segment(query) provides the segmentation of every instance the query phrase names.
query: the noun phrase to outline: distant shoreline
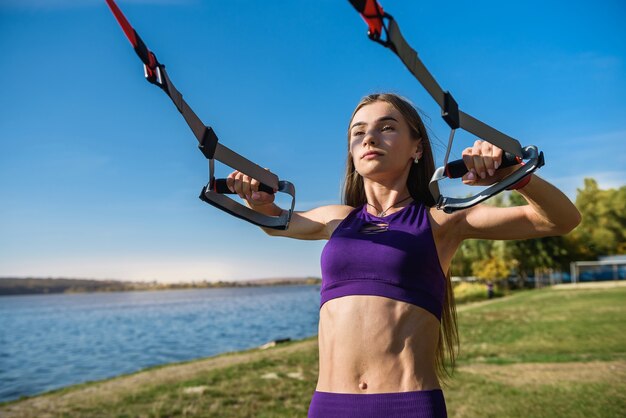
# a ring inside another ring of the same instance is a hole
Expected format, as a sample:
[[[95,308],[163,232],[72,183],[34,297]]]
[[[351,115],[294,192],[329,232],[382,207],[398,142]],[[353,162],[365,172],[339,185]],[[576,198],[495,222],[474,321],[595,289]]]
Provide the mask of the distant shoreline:
[[[136,282],[113,280],[72,279],[64,278],[0,278],[0,296],[53,294],[74,293],[114,292],[127,291],[144,291],[186,289],[223,288],[272,286],[287,285],[313,285],[321,283],[321,279],[312,277],[304,278],[283,278],[231,281],[219,281],[215,282],[205,281],[183,283]]]

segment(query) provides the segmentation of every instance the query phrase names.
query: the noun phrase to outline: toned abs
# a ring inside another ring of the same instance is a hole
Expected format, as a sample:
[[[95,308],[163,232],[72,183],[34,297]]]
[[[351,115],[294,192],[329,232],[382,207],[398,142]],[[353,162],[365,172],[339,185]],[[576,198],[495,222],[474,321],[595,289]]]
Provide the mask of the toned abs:
[[[325,392],[348,393],[373,393],[400,392],[435,389],[440,387],[435,370],[436,349],[439,336],[439,322],[435,316],[423,309],[407,303],[377,296],[354,295],[327,301],[320,311],[319,336],[319,378],[316,390]]]

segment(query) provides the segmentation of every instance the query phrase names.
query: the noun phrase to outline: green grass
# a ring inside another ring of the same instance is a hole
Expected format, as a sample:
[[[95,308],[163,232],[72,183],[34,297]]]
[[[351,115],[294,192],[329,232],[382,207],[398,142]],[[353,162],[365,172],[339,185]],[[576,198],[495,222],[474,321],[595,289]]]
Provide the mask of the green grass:
[[[459,312],[459,328],[461,339],[461,351],[458,363],[459,369],[445,391],[450,417],[526,417],[541,418],[556,417],[605,418],[626,416],[626,336],[623,329],[626,322],[626,288],[599,290],[563,290],[543,289],[523,292],[491,303]],[[480,370],[480,364],[497,364],[504,375],[512,365],[528,365],[529,373],[560,363],[561,375],[544,374],[544,380],[525,384],[526,375],[509,376],[509,381],[499,381],[485,374],[466,372],[466,368]],[[621,379],[609,372],[598,371],[591,382],[585,374],[578,378],[586,361],[612,361],[620,366]]]
[[[593,360],[626,360],[626,334],[623,329],[626,315],[626,288],[607,290],[555,290],[547,288],[523,292],[509,298],[460,313],[459,327],[462,345],[460,363],[475,362],[485,362],[492,363],[586,361]]]
[[[543,289],[523,292],[487,303],[464,307],[459,313],[461,348],[457,372],[444,390],[450,417],[550,418],[555,417],[606,418],[626,416],[626,335],[623,331],[626,315],[626,287],[601,290],[565,290]],[[218,369],[209,369],[172,382],[155,381],[113,397],[88,395],[90,389],[98,394],[98,383],[82,385],[48,395],[52,406],[58,400],[60,406],[50,412],[53,417],[305,417],[317,381],[318,359],[316,346],[294,341],[286,346],[290,348],[307,347],[284,354],[281,348],[252,352],[249,361]],[[35,412],[28,414],[28,402],[47,398],[40,396],[30,400],[9,403],[3,407],[23,405],[24,416],[38,416]],[[72,402],[61,403],[62,397],[79,391],[87,393]],[[184,394],[185,387],[206,387],[203,394]],[[263,378],[270,373],[276,373],[277,379]],[[289,373],[299,373],[302,378],[290,377]],[[608,365],[605,371],[597,365]],[[0,408],[0,415],[4,416],[5,409]]]
[[[613,383],[557,383],[517,387],[492,381],[483,377],[460,372],[453,385],[444,392],[450,417],[515,418],[619,418],[626,416],[626,398],[624,392],[624,382],[618,385]]]

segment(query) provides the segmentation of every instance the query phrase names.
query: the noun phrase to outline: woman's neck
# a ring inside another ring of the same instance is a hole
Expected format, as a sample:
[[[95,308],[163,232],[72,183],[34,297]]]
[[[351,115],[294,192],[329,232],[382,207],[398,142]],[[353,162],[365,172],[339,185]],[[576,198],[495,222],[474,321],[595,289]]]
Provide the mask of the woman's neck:
[[[405,182],[398,184],[389,184],[387,185],[370,181],[366,181],[364,185],[367,201],[368,211],[377,216],[382,212],[388,215],[410,204],[412,200]]]

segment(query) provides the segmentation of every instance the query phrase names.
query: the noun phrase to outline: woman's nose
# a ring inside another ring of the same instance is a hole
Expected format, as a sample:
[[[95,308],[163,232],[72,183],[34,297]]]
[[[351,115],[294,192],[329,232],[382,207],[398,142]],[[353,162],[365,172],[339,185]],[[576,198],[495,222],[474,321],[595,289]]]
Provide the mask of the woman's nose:
[[[366,145],[371,144],[375,144],[377,143],[377,139],[373,132],[369,131],[364,135],[363,140],[363,144]]]

